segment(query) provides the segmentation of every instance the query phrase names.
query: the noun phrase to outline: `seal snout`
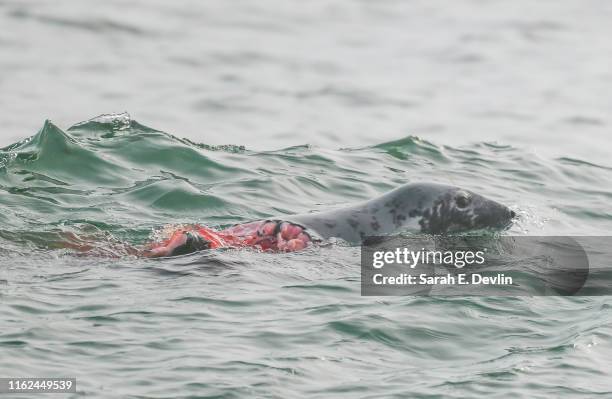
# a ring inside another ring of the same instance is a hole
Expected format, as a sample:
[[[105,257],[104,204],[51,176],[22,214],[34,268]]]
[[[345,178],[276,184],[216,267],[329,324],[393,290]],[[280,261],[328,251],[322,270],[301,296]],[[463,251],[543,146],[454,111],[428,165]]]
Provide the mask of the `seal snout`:
[[[495,202],[494,212],[490,215],[491,217],[490,221],[492,225],[503,228],[509,226],[512,222],[512,220],[516,217],[516,213],[512,210],[504,205]]]
[[[474,212],[477,216],[474,227],[479,228],[506,228],[511,224],[513,219],[517,216],[515,212],[508,207],[502,204],[484,197],[480,197],[478,202],[475,207]]]
[[[511,224],[513,219],[517,216],[515,212],[512,210],[502,205],[505,209],[504,216],[500,218],[501,220],[500,227],[507,227]]]
[[[498,205],[504,209],[502,218],[506,223],[507,224],[509,223],[517,216],[515,212],[511,209],[505,206],[505,205],[500,204]]]

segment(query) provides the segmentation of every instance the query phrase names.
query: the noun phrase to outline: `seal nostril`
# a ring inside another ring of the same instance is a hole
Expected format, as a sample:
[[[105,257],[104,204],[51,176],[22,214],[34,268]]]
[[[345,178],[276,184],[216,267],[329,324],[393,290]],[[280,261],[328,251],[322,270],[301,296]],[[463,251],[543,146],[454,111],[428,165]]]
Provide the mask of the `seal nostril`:
[[[511,218],[515,218],[516,217],[516,213],[514,211],[510,210],[510,216]]]

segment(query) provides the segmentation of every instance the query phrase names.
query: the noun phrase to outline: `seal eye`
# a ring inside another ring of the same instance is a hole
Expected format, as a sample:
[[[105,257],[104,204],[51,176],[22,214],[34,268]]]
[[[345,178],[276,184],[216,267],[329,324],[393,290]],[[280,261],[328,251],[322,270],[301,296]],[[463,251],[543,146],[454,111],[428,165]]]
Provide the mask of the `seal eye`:
[[[465,208],[469,205],[470,201],[470,198],[465,194],[460,194],[456,196],[455,201],[457,207],[461,209]]]

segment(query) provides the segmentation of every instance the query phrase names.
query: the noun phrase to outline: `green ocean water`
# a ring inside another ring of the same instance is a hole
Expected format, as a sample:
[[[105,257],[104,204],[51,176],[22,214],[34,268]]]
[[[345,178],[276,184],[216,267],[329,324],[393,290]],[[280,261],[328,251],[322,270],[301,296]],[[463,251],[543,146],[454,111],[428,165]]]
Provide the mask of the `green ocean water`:
[[[432,181],[465,187],[510,206],[520,217],[505,235],[606,235],[611,226],[612,168],[569,156],[545,157],[519,146],[496,142],[470,142],[456,147],[411,136],[369,146],[334,149],[310,145],[254,150],[240,145],[207,145],[149,128],[124,114],[104,115],[63,129],[47,121],[35,135],[0,150],[0,376],[75,376],[79,392],[74,397],[192,398],[295,397],[420,397],[424,398],[507,397],[612,397],[611,361],[612,309],[609,297],[499,297],[469,298],[419,297],[360,297],[359,248],[338,242],[296,253],[274,254],[245,250],[225,250],[199,253],[171,259],[149,260],[127,256],[121,242],[139,244],[159,236],[165,225],[195,222],[216,227],[257,219],[326,209],[367,199],[408,182]],[[59,246],[67,232],[96,243],[95,256],[84,257]]]

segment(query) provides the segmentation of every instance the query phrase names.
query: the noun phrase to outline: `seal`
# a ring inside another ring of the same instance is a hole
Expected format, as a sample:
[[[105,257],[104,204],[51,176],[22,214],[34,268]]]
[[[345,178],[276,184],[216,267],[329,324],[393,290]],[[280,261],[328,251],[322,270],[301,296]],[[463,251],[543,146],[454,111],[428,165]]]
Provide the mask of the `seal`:
[[[440,234],[481,229],[499,229],[507,227],[516,214],[506,206],[468,190],[453,186],[433,183],[413,183],[402,186],[374,199],[347,207],[323,212],[291,216],[286,216],[285,220],[300,225],[324,239],[335,237],[353,243],[359,243],[369,236],[389,235],[404,232],[417,232],[429,234]]]
[[[182,255],[206,249],[251,247],[266,251],[292,252],[301,250],[316,242],[334,237],[353,243],[362,243],[367,237],[388,235],[404,232],[418,232],[430,234],[440,234],[478,229],[503,228],[509,225],[515,213],[504,205],[462,188],[434,183],[416,183],[405,185],[369,201],[330,211],[282,217],[235,225],[218,231],[204,226],[194,225],[179,228],[168,239],[158,243],[151,243],[137,253],[147,257],[156,257]]]

